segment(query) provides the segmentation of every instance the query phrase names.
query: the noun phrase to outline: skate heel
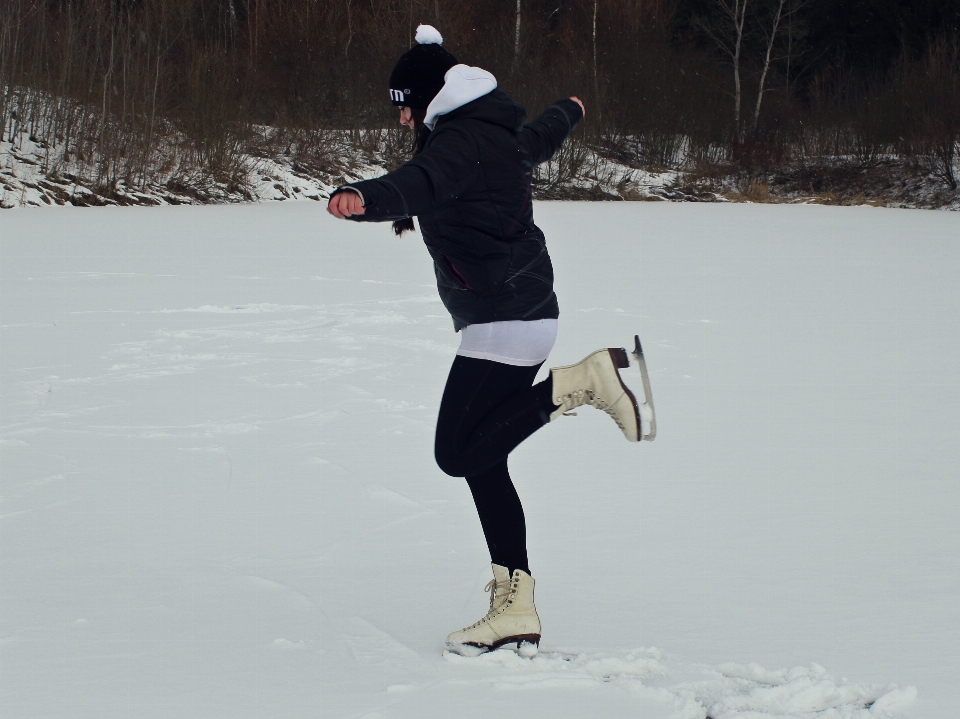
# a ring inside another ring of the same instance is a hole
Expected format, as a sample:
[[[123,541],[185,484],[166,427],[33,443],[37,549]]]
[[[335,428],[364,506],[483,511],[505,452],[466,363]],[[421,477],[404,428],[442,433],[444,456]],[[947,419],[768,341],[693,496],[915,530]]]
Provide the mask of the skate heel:
[[[541,635],[537,634],[526,634],[524,635],[518,635],[510,638],[504,641],[509,643],[516,642],[518,647],[524,643],[529,643],[538,646],[540,641]]]
[[[623,369],[628,368],[630,363],[627,352],[624,348],[608,348],[607,350],[614,364],[617,369]]]

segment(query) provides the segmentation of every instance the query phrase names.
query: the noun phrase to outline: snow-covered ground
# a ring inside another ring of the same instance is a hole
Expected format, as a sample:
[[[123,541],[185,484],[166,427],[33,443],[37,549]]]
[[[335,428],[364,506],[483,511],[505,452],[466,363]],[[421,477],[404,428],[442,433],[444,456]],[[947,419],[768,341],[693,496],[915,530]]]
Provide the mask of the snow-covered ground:
[[[652,443],[629,445],[606,416],[590,409],[546,427],[515,452],[511,465],[528,517],[530,553],[544,635],[540,656],[528,661],[507,648],[473,660],[442,655],[444,636],[484,614],[489,565],[466,484],[441,474],[432,460],[433,420],[457,338],[436,295],[428,258],[417,237],[395,238],[386,227],[336,222],[314,202],[230,206],[13,210],[0,214],[0,464],[0,704],[4,716],[139,719],[353,717],[752,717],[954,719],[960,702],[960,248],[960,214],[834,207],[649,203],[539,203],[535,209],[554,256],[562,312],[560,338],[549,363],[568,364],[598,347],[644,339],[658,412],[659,437]]]

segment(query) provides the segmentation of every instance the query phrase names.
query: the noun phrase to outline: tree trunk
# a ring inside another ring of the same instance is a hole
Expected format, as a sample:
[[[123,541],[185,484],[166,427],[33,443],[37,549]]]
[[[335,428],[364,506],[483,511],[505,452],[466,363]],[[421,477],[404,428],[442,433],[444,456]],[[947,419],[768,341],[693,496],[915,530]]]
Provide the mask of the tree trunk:
[[[598,76],[597,49],[597,17],[599,0],[594,0],[592,28],[593,71],[594,91],[596,107],[596,113],[598,120],[600,116],[600,96]]]
[[[520,42],[521,20],[521,0],[516,0],[515,38],[513,63],[512,70],[515,74],[518,65]]]
[[[755,131],[757,127],[766,78],[770,64],[772,49],[778,32],[785,0],[780,0],[770,33],[768,39],[765,58],[759,84],[756,103],[751,126],[751,132]]]
[[[98,141],[99,150],[103,153],[103,145],[104,135],[107,124],[107,99],[111,83],[114,61],[115,35],[114,18],[111,16],[111,27],[110,46],[109,63],[103,79],[101,115],[100,122],[100,131]],[[103,160],[101,160],[101,164],[98,171],[98,182],[102,182],[104,171]]]
[[[344,51],[345,58],[348,58],[348,51],[354,35],[352,27],[351,0],[346,0],[346,7],[348,31],[348,36]]]
[[[742,140],[741,108],[742,104],[741,59],[745,22],[748,0],[714,0],[726,19],[718,24],[699,17],[696,22],[699,27],[716,45],[719,50],[729,58],[734,73],[734,142],[739,144]]]
[[[737,143],[742,143],[741,113],[742,92],[740,70],[740,64],[744,25],[748,0],[735,0],[732,7],[736,36],[733,57],[735,93],[734,121],[735,129],[735,138]]]

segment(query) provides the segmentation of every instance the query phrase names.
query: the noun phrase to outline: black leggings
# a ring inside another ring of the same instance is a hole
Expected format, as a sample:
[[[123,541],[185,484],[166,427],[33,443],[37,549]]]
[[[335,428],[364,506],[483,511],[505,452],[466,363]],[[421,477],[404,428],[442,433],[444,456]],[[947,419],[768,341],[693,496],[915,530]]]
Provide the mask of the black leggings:
[[[551,379],[531,385],[542,363],[532,367],[520,367],[457,355],[451,368],[441,403],[436,430],[435,453],[437,464],[448,475],[466,478],[475,502],[492,561],[511,570],[520,569],[529,572],[526,548],[526,530],[522,506],[508,471],[507,456],[520,443],[549,421],[549,415],[556,408],[551,401]]]

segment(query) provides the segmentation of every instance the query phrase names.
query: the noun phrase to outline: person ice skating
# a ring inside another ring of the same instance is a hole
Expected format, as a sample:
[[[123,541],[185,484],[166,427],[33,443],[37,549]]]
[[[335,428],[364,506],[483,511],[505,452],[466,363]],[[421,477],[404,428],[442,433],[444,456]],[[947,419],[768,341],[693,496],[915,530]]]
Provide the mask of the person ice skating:
[[[622,349],[599,349],[577,364],[551,369],[548,379],[532,384],[557,339],[559,308],[553,285],[553,271],[543,232],[533,223],[531,183],[533,167],[551,158],[585,114],[582,102],[576,97],[558,100],[532,122],[525,124],[525,109],[506,95],[489,72],[462,64],[442,46],[442,37],[433,27],[420,25],[415,46],[400,57],[389,79],[389,100],[400,109],[400,122],[415,131],[414,157],[398,169],[379,178],[348,184],[332,192],[327,210],[337,218],[359,221],[392,221],[396,234],[413,229],[414,215],[433,262],[440,296],[462,338],[442,396],[435,437],[435,459],[445,474],[465,478],[475,502],[491,558],[493,572],[488,613],[477,622],[446,637],[448,650],[472,655],[514,642],[523,655],[535,653],[542,631],[534,603],[534,582],[528,565],[524,511],[508,471],[508,456],[521,442],[549,422],[579,406],[591,405],[609,413],[629,441],[639,441],[643,427],[636,399],[617,373],[630,362]]]

